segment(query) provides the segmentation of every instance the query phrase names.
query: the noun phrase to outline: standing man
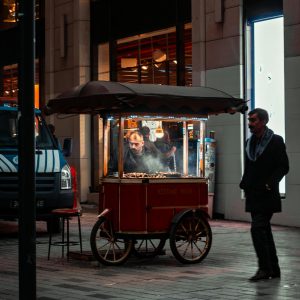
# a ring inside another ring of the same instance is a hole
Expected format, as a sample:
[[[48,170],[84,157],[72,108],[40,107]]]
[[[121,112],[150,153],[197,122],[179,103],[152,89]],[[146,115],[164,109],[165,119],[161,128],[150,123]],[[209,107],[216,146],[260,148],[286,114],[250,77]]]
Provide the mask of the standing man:
[[[281,274],[270,222],[274,212],[281,212],[281,200],[279,190],[279,183],[284,176],[289,170],[289,164],[285,145],[282,137],[273,133],[273,131],[266,126],[269,120],[268,112],[264,109],[256,108],[248,113],[248,125],[252,136],[246,141],[246,160],[244,173],[239,187],[244,190],[246,198],[246,211],[251,213],[252,222],[251,223],[251,236],[258,260],[258,270],[254,276],[248,280],[255,281],[274,278],[279,278]]]
[[[155,146],[154,142],[150,141],[150,128],[146,126],[143,126],[140,131],[140,132],[143,136],[144,143],[145,147],[155,154],[157,157],[160,153],[160,152],[156,146]]]

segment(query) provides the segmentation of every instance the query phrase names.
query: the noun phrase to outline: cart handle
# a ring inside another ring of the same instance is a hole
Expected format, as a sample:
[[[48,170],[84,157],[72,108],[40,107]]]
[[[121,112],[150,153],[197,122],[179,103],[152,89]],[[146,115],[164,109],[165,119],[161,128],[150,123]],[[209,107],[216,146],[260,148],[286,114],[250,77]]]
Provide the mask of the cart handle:
[[[106,214],[110,212],[110,209],[107,208],[105,209],[96,217],[99,218],[106,215]]]

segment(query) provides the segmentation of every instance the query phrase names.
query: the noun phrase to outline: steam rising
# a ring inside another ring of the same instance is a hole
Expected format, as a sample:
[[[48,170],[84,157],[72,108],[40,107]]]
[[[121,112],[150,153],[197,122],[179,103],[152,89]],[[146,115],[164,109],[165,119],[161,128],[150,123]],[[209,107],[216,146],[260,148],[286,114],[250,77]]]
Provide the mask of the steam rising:
[[[168,167],[163,164],[159,158],[151,156],[152,155],[147,155],[142,158],[143,163],[146,167],[147,168],[149,173],[162,172],[169,172],[170,170]]]

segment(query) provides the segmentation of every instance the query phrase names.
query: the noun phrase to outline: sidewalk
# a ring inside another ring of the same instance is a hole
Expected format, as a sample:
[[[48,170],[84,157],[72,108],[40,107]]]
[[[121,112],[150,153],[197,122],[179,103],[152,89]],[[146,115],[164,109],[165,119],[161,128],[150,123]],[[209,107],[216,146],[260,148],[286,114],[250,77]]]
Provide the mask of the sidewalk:
[[[193,265],[183,265],[174,258],[166,241],[166,255],[159,256],[152,259],[139,259],[132,257],[123,266],[104,266],[93,260],[89,261],[70,259],[61,259],[61,248],[52,246],[51,251],[51,259],[47,261],[48,237],[45,224],[41,222],[37,222],[37,299],[44,300],[65,299],[110,299],[114,300],[157,299],[169,300],[184,299],[229,299],[273,299],[300,299],[300,228],[274,226],[273,231],[282,271],[282,278],[253,283],[246,280],[256,272],[256,259],[251,241],[248,223],[216,220],[212,220],[213,243],[210,252],[203,262]],[[18,251],[17,222],[0,222],[0,300],[18,299]],[[90,209],[85,209],[82,218],[83,240],[83,250],[90,252],[89,235],[96,218],[96,213]],[[75,220],[71,225],[71,231],[77,232]],[[79,246],[74,246],[72,250],[79,250]]]

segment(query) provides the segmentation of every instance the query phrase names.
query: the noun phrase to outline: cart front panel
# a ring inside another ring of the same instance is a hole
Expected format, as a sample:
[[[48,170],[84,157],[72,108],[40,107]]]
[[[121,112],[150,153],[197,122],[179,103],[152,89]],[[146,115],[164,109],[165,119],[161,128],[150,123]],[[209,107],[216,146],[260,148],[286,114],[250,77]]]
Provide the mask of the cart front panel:
[[[191,183],[185,182],[187,183],[175,183],[149,184],[147,188],[147,208],[148,206],[147,228],[149,232],[164,231],[168,231],[170,227],[172,218],[179,212],[184,209],[191,208],[189,209],[199,208],[207,212],[208,197],[207,192],[207,185],[205,182]]]
[[[142,231],[146,231],[146,185],[142,184],[120,184],[120,225],[119,230],[122,232]]]
[[[149,233],[168,232],[173,218],[176,214],[185,209],[200,209],[207,212],[208,208],[208,201],[207,182],[202,180],[182,180],[178,179],[172,180],[154,180],[143,182],[140,180],[127,180],[129,179],[116,182],[103,182],[102,187],[103,194],[100,197],[100,203],[103,203],[102,211],[106,208],[111,210],[109,218],[113,223],[114,229],[119,232],[128,233]]]

